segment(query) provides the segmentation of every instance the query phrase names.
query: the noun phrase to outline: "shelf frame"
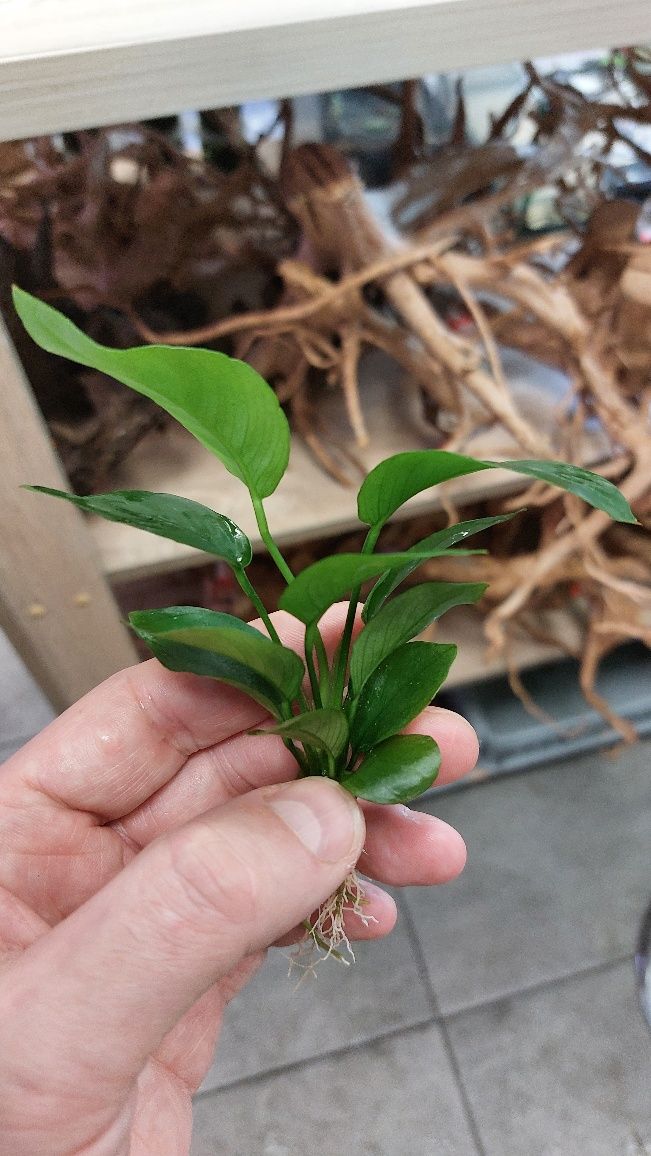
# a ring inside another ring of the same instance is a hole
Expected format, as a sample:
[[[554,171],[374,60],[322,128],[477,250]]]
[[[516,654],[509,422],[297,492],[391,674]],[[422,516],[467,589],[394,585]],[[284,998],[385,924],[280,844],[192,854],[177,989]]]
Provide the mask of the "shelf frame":
[[[52,511],[20,489],[21,484],[35,480],[60,489],[69,486],[2,319],[0,323],[0,458],[2,462],[3,492],[0,508],[0,625],[56,709],[63,709],[113,672],[137,660],[135,648],[123,625],[116,602],[101,569],[93,537],[83,515],[67,503],[53,518]]]
[[[648,0],[516,0],[409,0],[312,0],[308,7],[300,0],[240,0],[236,5],[215,4],[213,0],[116,0],[110,5],[103,0],[7,0],[0,8],[0,141],[176,113],[184,109],[220,107],[255,99],[276,98],[402,79],[440,71],[499,63],[562,52],[643,42],[649,35]]]

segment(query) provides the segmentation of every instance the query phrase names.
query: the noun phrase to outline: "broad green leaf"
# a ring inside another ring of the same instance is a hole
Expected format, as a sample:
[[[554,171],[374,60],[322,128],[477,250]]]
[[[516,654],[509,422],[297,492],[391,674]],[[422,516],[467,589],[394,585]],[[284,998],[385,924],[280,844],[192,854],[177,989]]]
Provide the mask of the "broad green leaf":
[[[387,657],[369,676],[353,704],[352,720],[350,724],[351,744],[355,751],[368,751],[403,728],[429,704],[445,680],[457,650],[456,645],[411,642],[402,646]]]
[[[598,474],[581,467],[561,462],[531,461],[518,461],[499,463],[485,462],[488,468],[506,468],[514,472],[540,480],[577,496],[589,505],[606,513],[615,521],[633,524],[637,524],[637,520],[632,512],[628,502],[613,483]]]
[[[387,603],[362,631],[353,647],[350,666],[350,680],[353,693],[357,695],[368,677],[389,654],[413,638],[452,607],[478,601],[486,589],[486,584],[432,582],[410,588]]]
[[[211,652],[168,640],[165,635],[151,635],[134,628],[158,660],[171,671],[186,672],[211,678],[235,687],[259,703],[275,718],[281,719],[285,712],[285,699],[278,689],[244,664]]]
[[[361,521],[370,525],[381,524],[393,515],[399,507],[411,497],[444,481],[486,468],[483,462],[476,461],[463,455],[435,450],[400,452],[380,462],[366,477],[358,493],[358,515]]]
[[[438,773],[441,757],[437,743],[427,735],[395,735],[374,748],[351,775],[344,778],[341,785],[356,797],[383,804],[405,803],[415,798],[430,788]]]
[[[171,540],[191,546],[220,558],[236,569],[244,568],[251,562],[252,552],[250,542],[242,530],[228,518],[194,501],[168,494],[143,491],[117,491],[85,497],[44,486],[25,486],[28,490],[64,499],[82,509],[111,521],[126,524]]]
[[[250,733],[262,735],[271,734],[298,741],[316,748],[328,751],[336,759],[346,747],[348,740],[348,724],[343,711],[326,708],[311,711],[298,715],[271,728],[258,729]]]
[[[201,349],[152,345],[125,350],[107,348],[88,338],[71,321],[47,304],[14,287],[13,294],[15,307],[25,327],[35,342],[48,351],[109,375],[159,404],[223,462],[226,468],[261,499],[274,492],[287,467],[290,437],[288,423],[273,391],[251,366],[220,353]]]
[[[372,526],[383,524],[409,498],[444,481],[487,469],[500,468],[539,479],[576,495],[591,505],[606,512],[615,520],[632,523],[636,521],[625,499],[611,482],[583,468],[560,462],[534,461],[512,461],[496,462],[477,460],[464,455],[438,450],[425,450],[400,453],[384,460],[370,472],[361,486],[358,497],[358,513],[361,521]]]
[[[433,548],[447,549],[486,529],[511,519],[524,511],[520,510],[505,514],[464,521],[435,532],[409,548],[408,553],[418,554]],[[366,598],[362,613],[363,621],[368,622],[376,615],[390,593],[421,564],[418,560],[402,568],[392,570],[381,576]]]
[[[282,706],[297,696],[304,673],[303,664],[298,655],[268,638],[256,629],[230,615],[194,607],[171,607],[166,609],[134,612],[128,617],[132,626],[165,665],[207,675],[239,686],[278,716],[282,714]],[[192,665],[170,665],[183,661]]]
[[[356,586],[386,571],[409,565],[419,565],[430,558],[452,554],[456,556],[473,552],[457,550],[446,550],[436,547],[417,554],[413,551],[394,554],[338,554],[322,559],[300,572],[293,581],[283,592],[279,600],[279,607],[290,613],[307,625],[317,622],[329,606],[343,598]]]

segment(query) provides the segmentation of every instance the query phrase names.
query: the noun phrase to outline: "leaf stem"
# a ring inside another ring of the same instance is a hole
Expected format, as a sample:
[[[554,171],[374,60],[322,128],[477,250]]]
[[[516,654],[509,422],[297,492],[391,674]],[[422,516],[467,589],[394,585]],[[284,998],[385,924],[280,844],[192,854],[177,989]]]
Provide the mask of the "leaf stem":
[[[330,673],[325,645],[321,634],[318,627],[314,627],[311,640],[316,650],[319,668],[320,684],[322,694],[322,698],[329,698],[330,678]]]
[[[314,633],[315,627],[307,627],[305,634],[305,658],[315,707],[320,709],[322,705],[321,692],[318,678],[315,666],[313,653],[314,647]]]
[[[283,645],[270,616],[257,592],[244,571],[236,569],[234,572],[240,587],[256,608],[272,639],[280,645]],[[309,704],[303,690],[299,689],[298,702],[302,710],[309,710]],[[298,756],[294,747],[292,745],[291,750],[302,768],[304,764]]]
[[[301,776],[307,776],[311,773],[307,758],[302,755],[294,742],[290,739],[284,739],[284,744],[296,761],[301,771]]]
[[[276,545],[270,531],[261,499],[251,492],[250,494],[260,535],[270,555],[273,559],[278,569],[288,584],[293,581],[294,575]]]
[[[336,655],[333,682],[332,700],[337,703],[342,699],[346,673],[354,625],[361,586],[356,586],[351,592],[347,616],[341,642]],[[373,553],[383,522],[371,527],[368,533],[361,552],[363,554]]]
[[[243,569],[234,569],[236,579],[242,590],[252,603],[259,614],[267,629],[269,634],[273,641],[281,643],[279,636],[274,626],[270,616],[257,592]]]

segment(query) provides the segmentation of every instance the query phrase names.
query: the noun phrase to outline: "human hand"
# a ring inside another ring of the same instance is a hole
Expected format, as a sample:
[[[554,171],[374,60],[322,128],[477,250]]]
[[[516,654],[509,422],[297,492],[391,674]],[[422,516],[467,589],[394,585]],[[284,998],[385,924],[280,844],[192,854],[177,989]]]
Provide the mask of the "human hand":
[[[359,806],[338,784],[318,778],[291,782],[297,766],[279,739],[248,736],[247,730],[262,723],[263,708],[229,687],[190,675],[172,674],[153,660],[117,674],[70,709],[0,768],[0,1152],[21,1156],[186,1156],[191,1139],[191,1097],[209,1068],[225,1005],[259,967],[268,944],[299,939],[301,922],[334,891],[357,861],[364,875],[391,885],[434,884],[453,878],[463,867],[466,852],[460,836],[440,820],[403,807]],[[442,750],[441,784],[455,779],[473,767],[478,749],[471,726],[450,712],[429,707],[409,729],[435,736]],[[393,900],[378,887],[366,882],[368,926],[352,915],[346,927],[351,939],[387,935],[396,920]],[[273,616],[284,643],[299,648],[301,625],[283,613]],[[333,648],[341,632],[344,610],[339,606],[328,616],[324,637]]]

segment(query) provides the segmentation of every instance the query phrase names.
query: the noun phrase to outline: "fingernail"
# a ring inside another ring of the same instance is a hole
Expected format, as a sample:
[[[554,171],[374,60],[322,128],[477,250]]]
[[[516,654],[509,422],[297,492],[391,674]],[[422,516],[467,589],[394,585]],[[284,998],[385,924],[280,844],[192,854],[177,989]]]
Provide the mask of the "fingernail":
[[[295,782],[271,790],[267,796],[267,804],[292,831],[309,852],[326,864],[347,861],[351,867],[359,855],[365,832],[364,821],[360,808],[351,796],[336,784],[326,779],[313,778]]]

